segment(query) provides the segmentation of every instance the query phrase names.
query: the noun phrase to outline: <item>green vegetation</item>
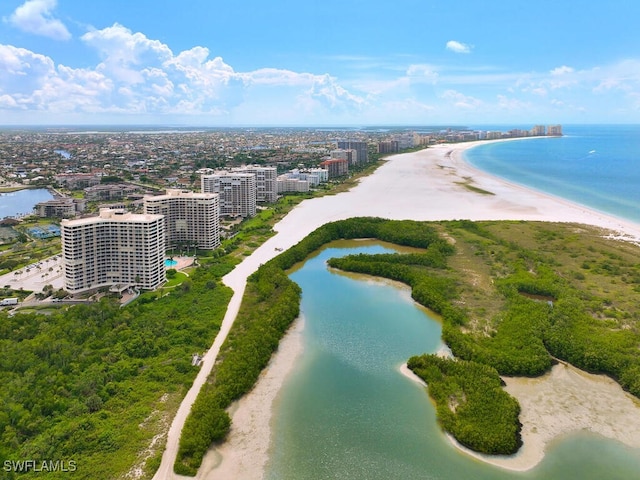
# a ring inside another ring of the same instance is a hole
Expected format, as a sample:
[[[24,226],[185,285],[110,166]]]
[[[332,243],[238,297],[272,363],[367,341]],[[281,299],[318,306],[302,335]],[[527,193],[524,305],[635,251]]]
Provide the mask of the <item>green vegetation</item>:
[[[242,305],[231,332],[222,347],[216,363],[207,382],[200,391],[182,430],[178,454],[174,469],[178,474],[195,475],[204,455],[212,442],[222,440],[229,430],[230,420],[225,408],[251,389],[277,347],[280,339],[299,312],[300,288],[289,279],[285,272],[273,266],[263,266],[249,278]]]
[[[249,279],[238,318],[186,423],[175,471],[193,475],[211,443],[225,438],[231,424],[225,408],[251,388],[298,311],[300,291],[285,272],[330,240],[372,238],[422,249],[419,253],[352,256],[329,261],[332,267],[391,278],[411,285],[413,298],[442,316],[444,337],[459,362],[416,356],[408,364],[429,383],[442,426],[464,444],[479,451],[509,453],[519,447],[517,404],[496,385],[496,375],[538,375],[548,370],[556,357],[592,372],[608,374],[636,396],[640,396],[640,333],[638,329],[640,284],[640,247],[604,239],[601,231],[580,225],[527,222],[431,222],[393,221],[376,218],[355,218],[323,225],[292,248],[262,266]],[[161,294],[145,294],[124,310],[106,298],[100,304],[47,310],[48,316],[22,313],[10,318],[0,311],[0,460],[20,458],[72,458],[78,462],[78,478],[111,478],[125,474],[158,431],[163,431],[197,372],[190,364],[191,354],[208,348],[216,334],[231,294],[218,280],[247,254],[272,234],[271,226],[302,199],[288,196],[272,208],[238,226],[235,237],[225,241],[222,248],[198,259],[202,265],[187,278],[176,272],[174,288],[164,288]],[[157,467],[161,451],[147,461],[147,474]],[[37,241],[31,247],[51,248],[46,241]]]
[[[638,302],[640,290],[640,248],[634,245],[605,239],[601,230],[580,225],[531,222],[484,222],[455,221],[430,224],[454,245],[456,254],[434,242],[419,261],[420,255],[359,255],[330,260],[330,266],[356,272],[372,274],[401,281],[411,286],[413,299],[441,315],[443,323],[443,338],[458,359],[463,360],[470,372],[478,366],[492,368],[502,375],[536,376],[548,371],[555,359],[561,359],[590,372],[608,374],[632,394],[640,397],[640,339]],[[480,451],[496,453],[511,453],[518,442],[518,430],[515,420],[511,429],[482,423],[483,409],[469,404],[469,410],[459,409],[440,418],[442,425],[464,444]],[[428,364],[429,378],[444,382],[446,392],[462,388],[467,403],[484,402],[493,394],[470,395],[460,383],[459,374],[445,374],[448,367],[438,363],[443,379],[435,375],[431,360]],[[475,432],[484,431],[486,439],[470,439],[455,421],[469,426],[476,421],[482,428],[467,426]],[[492,404],[506,418],[513,418],[511,403],[498,399]],[[443,397],[439,399],[429,389],[438,404],[439,415],[448,408]],[[480,412],[474,421],[460,417],[459,412]]]
[[[145,479],[151,476],[161,454],[162,443],[158,444],[145,465],[139,458],[140,452],[147,449],[158,432],[165,432],[184,394],[191,384],[198,369],[191,365],[191,354],[208,349],[216,335],[232,291],[219,283],[214,264],[201,268],[190,277],[190,288],[173,288],[170,294],[157,300],[139,301],[122,310],[116,302],[105,298],[100,303],[48,310],[49,315],[19,313],[11,317],[0,313],[0,460],[39,459],[75,460],[77,467],[74,477],[92,479],[121,477],[135,465],[143,466]],[[32,472],[19,478],[34,478],[43,474]],[[69,473],[59,472],[46,478],[61,478]]]
[[[496,370],[488,366],[473,362],[447,360],[433,355],[423,355],[410,358],[407,366],[428,384],[429,393],[436,403],[437,417],[443,429],[451,433],[462,445],[479,452],[490,454],[504,454],[515,453],[521,446],[519,416],[520,408],[518,402],[503,390],[501,380]]]
[[[123,179],[117,176],[112,175],[110,176],[105,176],[101,177],[100,183],[103,184],[122,183]]]
[[[206,384],[202,388],[182,431],[178,456],[173,470],[178,474],[195,475],[204,455],[212,442],[222,440],[228,431],[230,421],[225,409],[234,401],[250,390],[278,345],[279,341],[299,312],[300,288],[287,277],[286,270],[303,260],[312,252],[331,240],[369,237],[392,241],[399,244],[427,248],[432,242],[445,246],[445,241],[440,240],[436,231],[416,222],[391,222],[374,218],[361,218],[327,224],[315,231],[295,246],[263,265],[249,278],[239,313]]]
[[[473,184],[473,178],[471,177],[464,177],[465,182],[457,182],[455,183],[462,186],[465,188],[470,191],[484,195],[495,195],[494,193],[480,188],[474,185]]]
[[[41,226],[47,226],[52,223],[50,219],[44,220],[32,217],[23,221],[20,225],[12,227],[0,227],[0,275],[23,267],[52,256],[60,252],[60,238],[56,237],[40,239],[36,238],[30,238],[28,230],[31,228]]]

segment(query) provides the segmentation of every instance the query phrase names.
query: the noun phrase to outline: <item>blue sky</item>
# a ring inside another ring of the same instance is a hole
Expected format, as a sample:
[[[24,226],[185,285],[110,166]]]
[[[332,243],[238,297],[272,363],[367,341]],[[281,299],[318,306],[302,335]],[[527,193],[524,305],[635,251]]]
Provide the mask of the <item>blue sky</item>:
[[[544,124],[557,123],[640,123],[640,3],[636,0],[552,0],[525,1],[429,0],[314,0],[232,1],[210,0],[1,0],[0,5],[0,124],[105,124],[270,125]]]

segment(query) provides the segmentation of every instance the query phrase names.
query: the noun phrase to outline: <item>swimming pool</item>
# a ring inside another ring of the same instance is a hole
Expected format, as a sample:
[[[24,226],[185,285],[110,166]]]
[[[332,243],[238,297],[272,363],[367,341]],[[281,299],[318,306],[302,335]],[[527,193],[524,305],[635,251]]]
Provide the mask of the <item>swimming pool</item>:
[[[165,267],[172,267],[176,266],[178,262],[176,260],[170,259],[165,259]]]

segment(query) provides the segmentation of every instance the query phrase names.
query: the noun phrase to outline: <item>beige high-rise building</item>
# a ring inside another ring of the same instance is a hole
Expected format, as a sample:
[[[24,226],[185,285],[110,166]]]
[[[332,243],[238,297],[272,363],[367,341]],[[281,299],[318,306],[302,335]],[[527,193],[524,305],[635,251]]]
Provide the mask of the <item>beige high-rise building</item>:
[[[198,193],[176,189],[168,189],[165,195],[144,197],[144,210],[146,214],[165,215],[166,247],[173,247],[184,246],[188,247],[195,246],[200,249],[210,250],[220,246],[219,196],[213,193]]]
[[[530,130],[530,134],[533,136],[542,136],[546,135],[546,127],[543,125],[536,125]]]
[[[120,291],[130,287],[153,290],[166,281],[164,261],[165,255],[164,215],[134,214],[122,210],[102,209],[97,217],[61,221],[62,250],[65,280],[65,288],[71,295],[104,287],[114,287]]]
[[[256,179],[256,198],[257,202],[270,203],[277,201],[277,168],[257,165],[250,165],[240,168],[236,168],[231,171],[234,173],[251,173],[255,175]]]
[[[547,128],[547,135],[550,136],[561,136],[563,135],[562,130],[562,126],[560,125],[549,125]]]
[[[257,199],[256,188],[256,178],[254,174],[246,173],[219,172],[214,174],[206,175],[202,175],[201,180],[202,193],[215,193],[219,194],[220,210],[220,216],[245,217],[253,217],[256,213],[256,203]]]

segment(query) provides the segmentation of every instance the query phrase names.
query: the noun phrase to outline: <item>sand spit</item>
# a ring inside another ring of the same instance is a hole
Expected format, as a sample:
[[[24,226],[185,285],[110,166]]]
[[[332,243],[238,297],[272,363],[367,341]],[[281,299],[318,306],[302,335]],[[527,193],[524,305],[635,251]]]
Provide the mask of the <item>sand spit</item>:
[[[607,376],[590,374],[565,363],[558,363],[548,374],[535,378],[513,377],[502,377],[506,384],[506,391],[520,402],[521,409],[520,420],[522,424],[522,435],[523,445],[516,454],[508,456],[486,455],[475,452],[461,445],[451,435],[445,434],[456,448],[478,459],[496,466],[515,471],[525,471],[533,468],[543,460],[547,445],[556,438],[583,431],[599,434],[607,438],[618,441],[633,448],[640,448],[640,400],[627,393],[615,382]],[[404,364],[399,368],[401,373],[426,388],[426,383]]]

